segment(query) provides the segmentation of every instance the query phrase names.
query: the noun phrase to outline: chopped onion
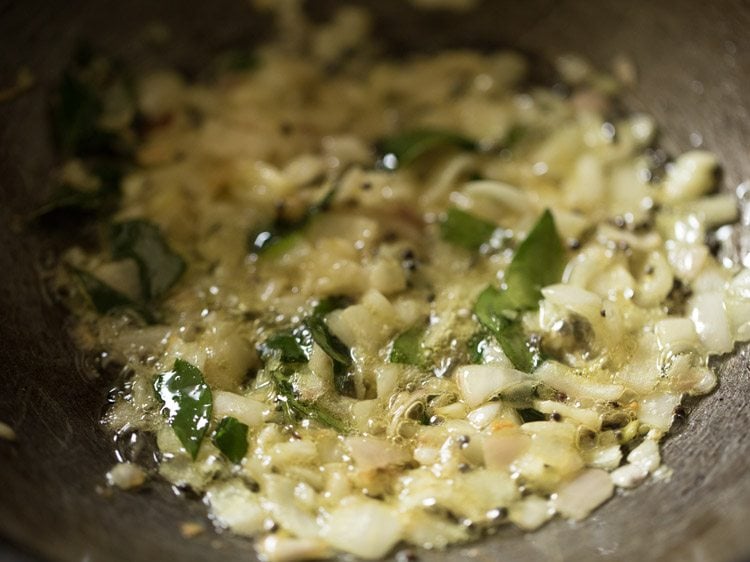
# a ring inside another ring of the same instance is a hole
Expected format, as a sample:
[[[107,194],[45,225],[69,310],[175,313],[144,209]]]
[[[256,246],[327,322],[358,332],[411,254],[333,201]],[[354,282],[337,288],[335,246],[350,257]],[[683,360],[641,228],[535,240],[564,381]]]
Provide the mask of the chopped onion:
[[[580,520],[584,518],[593,510],[612,496],[614,489],[612,480],[608,472],[600,469],[586,469],[573,479],[563,484],[553,498],[552,503],[557,512],[573,520]]]
[[[676,160],[667,170],[667,176],[663,185],[663,194],[666,202],[678,202],[696,198],[707,193],[716,183],[715,172],[718,168],[718,162],[715,155],[707,151],[693,150],[680,155]]]
[[[697,334],[708,352],[712,354],[722,354],[731,351],[734,345],[730,332],[730,328],[723,294],[719,292],[709,292],[695,295],[690,301],[689,308],[689,315],[695,326]]]
[[[629,453],[627,459],[629,463],[640,466],[650,473],[654,471],[661,464],[661,460],[657,441],[650,439],[645,439],[643,442]]]
[[[230,528],[233,532],[247,536],[253,536],[262,530],[267,513],[261,506],[259,496],[250,491],[241,480],[231,480],[213,484],[207,489],[205,499],[210,506],[212,514],[216,522],[224,527]]]
[[[527,376],[519,371],[509,368],[491,365],[469,365],[458,368],[454,376],[464,402],[471,408],[478,406],[503,390],[524,380]]]
[[[218,420],[224,417],[231,416],[251,427],[258,427],[262,425],[269,409],[267,405],[256,400],[235,393],[218,390],[213,391],[213,417]]]
[[[403,532],[402,525],[395,511],[381,502],[365,499],[355,499],[333,510],[323,530],[323,536],[334,547],[366,559],[377,559],[385,556],[400,539]]]
[[[531,438],[527,435],[511,431],[502,431],[482,438],[482,451],[485,465],[490,469],[507,469],[513,461],[527,450],[531,442]]]
[[[572,369],[554,361],[547,361],[534,372],[537,378],[552,387],[571,396],[590,398],[596,400],[613,401],[619,399],[625,389],[622,385],[617,384],[597,383],[579,375]]]
[[[316,539],[294,538],[276,534],[267,536],[262,540],[256,543],[256,547],[263,560],[270,562],[294,562],[300,560],[315,560],[326,559],[332,557],[334,553],[328,544],[322,539]]]
[[[550,504],[550,502],[537,496],[529,496],[514,504],[509,508],[509,520],[524,530],[533,530],[538,528],[551,518],[554,514],[554,509]]]
[[[467,418],[472,425],[478,429],[483,429],[491,422],[498,417],[502,409],[502,404],[499,402],[491,402],[475,409],[468,413]]]
[[[627,464],[614,470],[610,475],[613,483],[618,487],[627,488],[632,488],[641,484],[648,475],[648,471],[643,466],[631,464]]]
[[[650,396],[641,400],[640,404],[639,417],[641,422],[655,429],[662,431],[667,431],[671,426],[673,420],[675,408],[681,403],[681,394],[663,393],[649,395]]]
[[[143,469],[136,464],[128,462],[116,464],[106,475],[109,485],[118,487],[122,489],[130,489],[140,487],[145,481],[146,475]]]
[[[385,439],[369,436],[350,436],[345,439],[345,443],[353,460],[359,469],[367,471],[390,466],[402,465],[408,463],[412,458],[408,451],[401,447]]]

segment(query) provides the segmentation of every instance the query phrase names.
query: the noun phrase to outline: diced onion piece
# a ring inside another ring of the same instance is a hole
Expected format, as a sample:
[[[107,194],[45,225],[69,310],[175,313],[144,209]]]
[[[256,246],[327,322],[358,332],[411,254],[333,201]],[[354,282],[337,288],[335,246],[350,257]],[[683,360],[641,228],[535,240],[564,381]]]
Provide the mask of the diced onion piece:
[[[697,198],[711,190],[716,185],[716,178],[715,174],[718,167],[718,162],[715,155],[707,151],[695,150],[684,153],[678,157],[674,163],[668,167],[667,174],[663,187],[663,195],[665,200],[671,203],[684,201]]]
[[[600,415],[596,411],[589,409],[581,408],[550,400],[534,401],[534,408],[540,412],[547,414],[557,413],[592,429],[598,430],[601,425]]]
[[[464,194],[473,198],[484,198],[492,200],[513,211],[520,213],[526,213],[533,204],[528,196],[528,192],[503,182],[491,180],[479,180],[466,183],[463,190]]]
[[[593,510],[612,496],[614,489],[612,480],[608,472],[598,469],[587,469],[571,480],[563,484],[552,501],[553,505],[557,511],[566,517],[575,520],[580,520],[584,518]]]
[[[256,547],[263,560],[270,562],[294,562],[300,560],[318,560],[332,557],[334,553],[324,540],[320,539],[294,538],[276,534],[265,537],[263,540],[256,543]]]
[[[412,458],[408,451],[401,447],[391,442],[381,438],[369,436],[350,436],[345,439],[345,443],[353,460],[359,469],[367,471],[390,466],[401,465],[408,463]]]
[[[467,418],[472,425],[478,429],[483,429],[499,415],[502,409],[502,406],[500,402],[491,402],[475,409],[468,413]]]
[[[235,393],[219,390],[213,390],[213,415],[215,419],[219,420],[225,417],[233,417],[252,428],[261,426],[268,409],[267,405],[258,401]]]
[[[742,269],[732,280],[729,288],[732,294],[740,298],[750,300],[750,269]]]
[[[660,349],[667,349],[673,353],[680,353],[694,349],[700,344],[693,322],[687,318],[667,318],[656,322],[654,329],[658,344]]]
[[[654,394],[640,401],[639,418],[641,422],[655,429],[666,431],[671,427],[675,408],[680,404],[681,398],[681,394],[662,393],[658,394]]]
[[[366,559],[378,559],[386,555],[400,539],[403,531],[401,522],[394,511],[383,503],[373,500],[357,499],[338,507],[332,511],[323,533],[324,538],[336,548]]]
[[[531,442],[531,438],[527,435],[513,431],[502,431],[482,438],[482,449],[485,465],[490,469],[506,469],[513,461],[527,450]]]
[[[542,289],[542,293],[546,300],[563,308],[572,312],[579,314],[589,320],[598,318],[602,305],[602,299],[596,294],[572,285],[560,284],[555,284]]]
[[[689,308],[689,315],[695,326],[697,333],[709,354],[722,354],[731,351],[734,345],[731,335],[723,294],[717,291],[699,294],[695,295],[690,301]]]
[[[125,490],[140,487],[145,481],[146,475],[143,469],[136,464],[128,462],[116,464],[106,475],[109,485],[118,487]]]
[[[661,460],[657,441],[650,439],[645,439],[643,442],[629,453],[627,459],[629,463],[640,466],[650,473],[654,471],[661,464]]]
[[[535,377],[552,387],[570,396],[581,398],[589,398],[597,400],[613,401],[619,399],[625,389],[623,385],[615,384],[599,383],[591,381],[582,376],[576,374],[574,370],[554,361],[547,361],[535,371]]]
[[[509,520],[522,529],[531,531],[538,528],[551,518],[554,513],[554,509],[547,500],[537,496],[531,495],[513,504],[509,510]]]
[[[253,536],[262,530],[267,514],[261,506],[258,495],[253,493],[239,479],[230,481],[213,484],[207,489],[205,497],[210,506],[212,515],[219,524],[238,534],[246,536]]]
[[[643,266],[644,274],[640,277],[635,296],[636,303],[640,306],[647,307],[656,306],[664,300],[672,289],[674,280],[672,271],[663,253],[659,251],[652,251],[648,255]]]
[[[404,533],[404,539],[410,543],[420,545],[425,548],[441,549],[453,543],[466,541],[470,535],[467,527],[459,522],[453,522],[437,514],[430,514],[420,507],[400,514],[405,526]]]
[[[602,469],[613,470],[619,466],[622,459],[622,452],[619,444],[606,447],[600,447],[593,449],[587,453],[587,464],[593,467]]]
[[[648,471],[643,466],[630,464],[627,464],[618,468],[611,473],[611,479],[616,486],[624,488],[632,488],[637,486],[642,483],[644,479],[648,476]]]
[[[0,439],[4,439],[10,441],[14,441],[17,437],[15,432],[12,427],[7,424],[3,422],[0,422]]]
[[[455,380],[464,402],[471,408],[478,406],[503,390],[526,379],[526,374],[513,369],[491,365],[469,365],[458,368],[455,375]]]
[[[309,440],[304,440],[298,439],[274,444],[270,449],[269,454],[272,464],[277,467],[296,466],[302,464],[310,464],[315,462],[317,458],[317,449],[315,443]]]
[[[262,479],[261,489],[267,501],[262,504],[271,514],[276,523],[299,537],[313,539],[319,536],[321,529],[316,517],[305,506],[300,504],[295,492],[297,482],[290,478],[275,474],[265,474]]]

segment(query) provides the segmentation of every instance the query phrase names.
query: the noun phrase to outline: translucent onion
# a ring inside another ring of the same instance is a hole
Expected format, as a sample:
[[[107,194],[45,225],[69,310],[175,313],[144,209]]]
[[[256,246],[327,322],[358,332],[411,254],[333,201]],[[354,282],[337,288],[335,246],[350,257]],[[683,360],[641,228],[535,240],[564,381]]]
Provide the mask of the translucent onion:
[[[524,380],[528,376],[521,372],[510,368],[491,365],[470,365],[457,368],[454,377],[464,402],[471,408],[478,406],[503,390]]]
[[[366,499],[353,499],[345,504],[338,507],[331,512],[323,531],[323,538],[334,547],[365,559],[377,559],[386,555],[401,538],[403,531],[402,524],[394,511],[383,503]]]
[[[563,484],[553,498],[552,503],[557,512],[573,520],[580,520],[584,518],[594,509],[603,503],[612,496],[614,489],[612,480],[608,472],[598,469],[588,469],[583,471],[573,479]]]

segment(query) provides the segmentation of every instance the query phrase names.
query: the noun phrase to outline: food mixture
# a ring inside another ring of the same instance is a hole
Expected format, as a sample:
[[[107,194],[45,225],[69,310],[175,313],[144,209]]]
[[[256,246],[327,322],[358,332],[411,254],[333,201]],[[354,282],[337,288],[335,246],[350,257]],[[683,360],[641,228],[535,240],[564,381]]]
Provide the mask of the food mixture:
[[[65,75],[54,115],[58,141],[66,160],[60,171],[62,192],[42,213],[77,207],[99,216],[99,243],[67,250],[56,279],[76,316],[75,335],[82,347],[121,367],[125,380],[104,421],[117,434],[150,433],[157,437],[159,477],[202,495],[217,526],[252,538],[260,555],[271,561],[326,558],[340,551],[371,559],[384,556],[401,543],[436,549],[477,538],[507,523],[532,531],[555,516],[580,521],[620,489],[670,475],[658,452],[684,397],[709,393],[718,382],[707,361],[750,338],[750,273],[716,259],[707,242],[718,227],[738,219],[734,195],[716,193],[719,166],[714,154],[697,149],[671,159],[655,147],[656,125],[648,115],[623,113],[616,101],[619,82],[570,55],[557,60],[560,78],[552,88],[527,81],[528,62],[517,53],[454,51],[392,59],[381,55],[366,13],[346,7],[316,27],[302,20],[293,3],[283,3],[277,40],[250,53],[231,53],[218,61],[209,78],[191,84],[171,69],[128,77],[116,63],[92,52],[80,53]],[[107,475],[114,486],[133,487],[156,475],[126,458]]]

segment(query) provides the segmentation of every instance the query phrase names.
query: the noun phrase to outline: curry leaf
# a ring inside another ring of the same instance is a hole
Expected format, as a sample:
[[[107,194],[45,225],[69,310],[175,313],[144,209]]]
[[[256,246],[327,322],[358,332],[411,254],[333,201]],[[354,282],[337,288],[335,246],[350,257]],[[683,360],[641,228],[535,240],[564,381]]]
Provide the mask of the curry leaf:
[[[115,223],[112,227],[111,234],[112,252],[115,259],[133,258],[138,266],[143,296],[146,301],[159,297],[175,284],[186,268],[184,260],[171,249],[164,239],[158,227],[152,223],[142,220],[132,220],[127,222]]]
[[[467,350],[469,362],[472,364],[482,364],[484,361],[484,357],[483,353],[486,346],[487,335],[485,331],[481,330],[472,335],[467,342]]]
[[[224,417],[220,422],[215,431],[213,438],[213,442],[226,457],[232,462],[236,464],[240,463],[247,453],[248,445],[247,440],[248,426],[233,417]]]
[[[344,308],[352,304],[352,300],[346,296],[335,295],[337,296],[330,296],[320,300],[313,310],[313,315],[321,317],[326,315],[331,312],[338,309]]]
[[[333,365],[333,380],[335,388],[340,394],[354,396],[353,380],[349,371],[352,364],[351,352],[346,345],[330,331],[325,321],[325,315],[334,310],[347,306],[350,302],[349,297],[333,296],[322,300],[315,306],[311,315],[305,318],[302,324],[293,329],[282,330],[268,337],[259,350],[266,361],[275,357],[284,365],[292,365],[296,363],[307,363],[311,357],[313,341],[331,358]]]
[[[322,318],[318,316],[312,316],[307,318],[306,325],[310,331],[313,340],[331,357],[334,362],[347,366],[351,365],[352,361],[350,352],[348,348],[339,338],[332,334]]]
[[[423,367],[426,362],[426,353],[423,344],[423,340],[425,332],[425,326],[419,324],[400,334],[394,341],[389,357],[391,363],[405,364]]]
[[[88,272],[77,268],[72,268],[73,273],[96,310],[101,314],[105,314],[114,310],[125,309],[131,310],[141,316],[146,323],[153,324],[156,320],[151,312],[140,304],[133,301],[127,296],[113,288]]]
[[[330,207],[338,189],[338,182],[329,189],[321,200],[309,207],[298,219],[289,220],[279,216],[268,228],[252,233],[249,240],[251,249],[254,253],[259,254],[267,253],[273,248],[272,255],[278,255],[285,252],[294,244],[301,232],[311,221],[314,217],[325,211]]]
[[[104,112],[106,93],[117,88],[124,92],[134,111],[135,103],[131,81],[122,64],[110,58],[97,54],[87,46],[81,46],[62,75],[58,91],[52,106],[52,120],[54,137],[59,148],[66,154],[81,156],[91,154],[126,154],[131,151],[124,136],[117,131],[104,128],[100,123]]]
[[[284,363],[303,363],[309,361],[310,351],[310,346],[304,341],[299,332],[296,333],[290,330],[285,330],[272,335],[264,343],[261,348],[262,355],[269,357],[273,352],[278,352],[280,360]]]
[[[245,49],[232,49],[219,54],[216,58],[213,65],[217,76],[221,75],[228,72],[244,72],[256,69],[260,63],[260,58],[254,51]]]
[[[492,286],[489,286],[480,293],[474,306],[474,313],[481,324],[492,332],[496,333],[518,318],[519,314],[514,306],[515,304],[509,297],[507,291],[498,289]]]
[[[181,359],[176,359],[172,370],[158,375],[154,382],[154,389],[157,397],[162,404],[161,412],[188,453],[195,459],[208,428],[212,410],[212,395],[211,390],[204,380],[202,372],[196,367],[188,362]]]
[[[98,211],[106,208],[108,204],[113,203],[120,190],[120,184],[126,168],[123,163],[110,159],[100,159],[87,166],[88,171],[99,180],[98,188],[91,190],[81,190],[66,184],[60,185],[47,202],[42,205],[30,214],[28,218],[33,220],[49,215],[57,211],[74,211],[87,212]]]
[[[382,140],[378,146],[379,152],[384,155],[383,160],[384,164],[387,168],[394,169],[399,166],[407,166],[425,154],[438,148],[453,147],[469,151],[477,149],[477,143],[463,135],[450,131],[438,129],[418,129],[404,132]],[[397,161],[390,165],[388,156],[394,157]]]
[[[546,421],[546,416],[542,413],[532,408],[523,408],[521,409],[517,409],[517,413],[521,418],[524,423],[532,422],[537,421]]]
[[[302,419],[310,419],[316,421],[321,424],[332,428],[340,433],[347,433],[347,427],[340,419],[323,407],[315,404],[304,402],[299,399],[289,378],[289,373],[282,367],[270,369],[269,374],[274,385],[278,400],[286,416],[290,422],[298,421]]]
[[[458,208],[450,208],[440,225],[442,238],[447,241],[467,248],[471,250],[476,250],[483,244],[488,241],[497,228],[495,224],[477,217]]]
[[[541,288],[559,281],[565,262],[565,252],[551,214],[547,209],[543,214],[526,238],[519,246],[505,274],[505,288],[501,289],[489,286],[479,296],[474,307],[474,312],[479,322],[495,336],[505,353],[517,369],[529,372],[536,368],[542,359],[538,349],[529,342],[520,320],[523,311],[536,308],[541,297]]]
[[[554,218],[549,210],[545,210],[540,218],[516,251],[512,261],[505,273],[505,282],[509,298],[516,303],[516,308],[536,308],[541,297],[541,287],[559,282],[565,265],[565,251],[560,237],[556,229]]]
[[[340,339],[330,332],[322,316],[318,315],[312,315],[306,319],[305,324],[314,342],[322,348],[331,358],[333,362],[334,381],[334,385],[339,393],[344,395],[353,396],[354,392],[353,380],[349,372],[352,362],[351,353],[349,349]]]
[[[542,357],[537,347],[532,344],[526,334],[520,321],[518,320],[507,324],[502,330],[496,333],[501,347],[504,353],[517,369],[526,372],[531,372],[537,368],[542,362]]]

